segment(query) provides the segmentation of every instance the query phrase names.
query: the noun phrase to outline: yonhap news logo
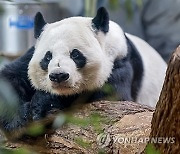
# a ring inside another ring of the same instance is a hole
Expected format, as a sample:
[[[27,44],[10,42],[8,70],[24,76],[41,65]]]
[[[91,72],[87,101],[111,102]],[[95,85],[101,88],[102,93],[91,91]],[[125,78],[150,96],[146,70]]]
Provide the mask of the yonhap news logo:
[[[103,148],[108,146],[110,144],[111,140],[110,134],[108,133],[102,133],[98,135],[97,138],[97,143],[99,146]]]
[[[110,136],[110,134],[106,133],[102,133],[97,136],[97,142],[100,147],[106,147],[110,144],[111,140],[113,143],[124,144],[143,144],[152,143],[165,144],[163,143],[174,144],[175,142],[175,137],[152,137],[152,138],[139,136],[139,137],[136,136],[128,137],[121,135],[114,135]]]

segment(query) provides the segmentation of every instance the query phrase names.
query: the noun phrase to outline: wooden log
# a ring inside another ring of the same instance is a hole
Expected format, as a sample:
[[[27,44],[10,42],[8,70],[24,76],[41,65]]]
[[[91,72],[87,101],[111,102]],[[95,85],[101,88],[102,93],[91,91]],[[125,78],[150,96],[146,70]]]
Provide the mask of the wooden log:
[[[140,152],[145,148],[146,144],[142,143],[136,144],[121,144],[118,139],[123,138],[140,137],[144,138],[149,136],[150,132],[152,115],[154,110],[152,108],[132,102],[108,101],[101,101],[99,102],[94,102],[90,104],[83,105],[72,113],[71,112],[71,118],[75,119],[67,123],[60,127],[52,133],[48,133],[42,136],[36,137],[32,139],[31,138],[21,141],[7,142],[6,145],[7,148],[16,149],[20,147],[25,147],[33,151],[44,154],[62,153],[83,153],[87,154],[92,153],[115,153],[128,154]],[[85,124],[78,124],[78,122],[83,122],[81,121],[86,120]]]

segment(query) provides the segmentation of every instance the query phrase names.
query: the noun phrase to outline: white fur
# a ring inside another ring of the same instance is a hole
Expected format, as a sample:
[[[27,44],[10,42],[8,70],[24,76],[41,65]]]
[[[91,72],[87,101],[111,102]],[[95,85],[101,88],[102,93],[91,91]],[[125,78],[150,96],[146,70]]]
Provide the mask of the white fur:
[[[68,18],[55,23],[45,25],[43,32],[40,37],[37,41],[35,48],[35,52],[31,61],[30,61],[28,74],[30,79],[32,83],[35,88],[47,91],[52,93],[68,95],[74,93],[78,93],[84,90],[92,90],[96,88],[101,87],[107,80],[111,73],[113,67],[113,63],[114,59],[118,56],[125,56],[127,53],[127,47],[125,42],[125,38],[118,36],[123,34],[122,30],[114,23],[110,21],[110,31],[106,36],[101,32],[97,35],[92,31],[91,26],[91,18],[75,17],[71,17],[73,18]],[[57,88],[48,78],[49,74],[57,71],[61,72],[65,72],[70,74],[70,78],[66,84],[66,88],[61,86]],[[87,59],[87,63],[85,67],[81,71],[77,71],[76,65],[70,57],[70,52],[75,48],[81,51]],[[53,58],[50,62],[47,73],[40,68],[39,64],[41,60],[44,56],[47,51],[51,51],[53,54]],[[111,41],[111,44],[106,43]],[[59,62],[60,67],[57,66]]]
[[[91,24],[92,18],[78,17],[71,17],[73,18],[68,18],[55,23],[45,25],[44,30],[37,41],[35,48],[35,52],[30,62],[28,72],[29,78],[35,88],[47,91],[51,93],[59,94],[64,95],[68,95],[81,92],[81,91],[92,90],[102,86],[106,82],[112,71],[113,65],[114,60],[118,57],[122,58],[127,55],[127,46],[125,37],[123,32],[121,28],[114,22],[110,21],[109,26],[110,28],[108,33],[98,32],[98,34],[92,31]],[[136,37],[131,35],[127,35],[135,44],[139,44],[135,47],[139,50],[143,60],[145,71],[142,87],[138,96],[138,102],[141,103],[152,106],[154,106],[158,98],[164,77],[165,73],[166,65],[157,53],[148,44]],[[87,59],[87,64],[81,70],[77,70],[76,65],[70,57],[70,52],[75,48],[81,51]],[[65,72],[70,74],[70,77],[67,82],[63,85],[58,86],[53,84],[49,79],[49,74],[54,72]],[[48,72],[43,71],[40,67],[39,63],[46,53],[47,51],[51,51],[53,54],[53,58],[50,62],[48,68]],[[60,67],[57,67],[59,63]],[[145,56],[149,56],[148,58]]]
[[[151,46],[141,39],[135,36],[128,34],[127,35],[128,37],[135,45],[140,54],[143,61],[144,69],[144,73],[143,77],[142,86],[138,95],[137,101],[138,103],[148,105],[154,108],[158,100],[162,87],[165,76],[166,68],[167,67],[166,64],[159,54],[154,50]]]

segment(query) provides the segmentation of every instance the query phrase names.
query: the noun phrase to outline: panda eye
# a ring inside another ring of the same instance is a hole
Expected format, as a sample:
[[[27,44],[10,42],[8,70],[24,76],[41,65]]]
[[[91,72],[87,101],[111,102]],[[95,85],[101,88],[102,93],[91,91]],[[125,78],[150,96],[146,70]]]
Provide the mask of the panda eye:
[[[75,49],[74,48],[70,55],[71,58],[74,59],[78,58],[80,55],[81,54],[79,50]]]
[[[44,60],[49,61],[52,59],[52,53],[49,51],[48,51],[45,56],[44,59]]]
[[[40,67],[44,70],[46,71],[48,68],[48,66],[52,58],[52,53],[49,51],[47,51],[44,57],[40,62]]]
[[[79,67],[79,69],[84,67],[86,63],[86,58],[83,54],[82,52],[81,52],[77,49],[73,49],[71,53],[70,52],[70,57],[75,63],[77,67],[78,69]]]

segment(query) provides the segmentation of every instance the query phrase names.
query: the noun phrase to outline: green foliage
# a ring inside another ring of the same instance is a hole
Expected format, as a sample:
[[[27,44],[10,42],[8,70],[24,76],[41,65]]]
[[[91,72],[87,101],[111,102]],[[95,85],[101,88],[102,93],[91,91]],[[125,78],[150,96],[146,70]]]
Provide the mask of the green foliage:
[[[30,151],[25,148],[21,148],[14,150],[10,149],[6,149],[1,147],[0,150],[0,154],[37,154],[37,153]]]
[[[114,87],[112,85],[105,83],[107,84],[103,85],[102,90],[104,93],[108,95],[108,97],[106,99],[110,101],[114,101],[118,100],[116,95]]]
[[[83,138],[77,137],[75,138],[75,142],[79,145],[84,148],[88,148],[91,147],[91,142],[87,141],[86,142]]]
[[[83,127],[87,127],[89,123],[89,119],[87,118],[82,118],[74,117],[71,115],[67,115],[66,118],[66,122],[71,124]]]
[[[85,118],[84,117],[82,118],[74,117],[71,115],[67,115],[66,118],[66,122],[71,124],[83,127],[86,127],[91,126],[94,130],[95,131],[98,133],[102,133],[103,131],[101,127],[101,124],[104,123],[106,123],[104,122],[108,120],[106,119],[99,114],[97,113],[92,113],[89,117]]]
[[[148,154],[159,154],[161,153],[157,150],[155,148],[152,144],[148,144],[145,150],[145,153]]]
[[[83,127],[86,127],[91,126],[96,133],[98,134],[103,132],[103,130],[101,126],[101,124],[105,122],[107,120],[99,114],[95,112],[90,115],[90,116],[86,118],[82,118],[74,117],[71,115],[66,116],[66,122],[71,124]],[[79,145],[84,148],[88,148],[92,146],[91,142],[87,141],[80,137],[76,137],[75,140],[75,142]]]
[[[94,113],[91,114],[89,118],[90,118],[90,123],[91,125],[98,134],[103,132],[102,127],[101,129],[101,124],[104,123],[105,123],[106,119],[102,116],[99,114],[94,112]]]
[[[41,123],[35,123],[33,124],[29,127],[27,128],[26,133],[27,135],[34,136],[34,137],[42,134],[45,132],[45,126]]]
[[[102,87],[102,91],[105,93],[109,94],[113,94],[114,89],[112,85],[108,84],[106,84]]]

